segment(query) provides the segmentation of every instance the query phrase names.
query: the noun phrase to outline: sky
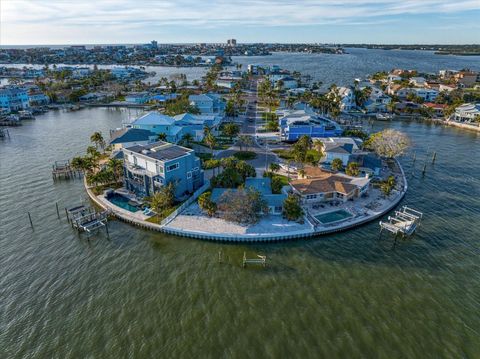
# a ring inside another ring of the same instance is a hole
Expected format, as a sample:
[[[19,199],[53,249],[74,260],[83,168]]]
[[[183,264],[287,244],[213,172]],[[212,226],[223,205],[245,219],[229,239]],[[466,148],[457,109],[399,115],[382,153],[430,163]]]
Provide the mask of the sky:
[[[238,42],[327,43],[430,44],[480,44],[480,0],[248,0],[210,0],[206,1],[192,0],[0,0],[0,45],[106,44],[120,44],[143,43],[156,40],[160,43],[225,42],[230,38],[236,38]]]

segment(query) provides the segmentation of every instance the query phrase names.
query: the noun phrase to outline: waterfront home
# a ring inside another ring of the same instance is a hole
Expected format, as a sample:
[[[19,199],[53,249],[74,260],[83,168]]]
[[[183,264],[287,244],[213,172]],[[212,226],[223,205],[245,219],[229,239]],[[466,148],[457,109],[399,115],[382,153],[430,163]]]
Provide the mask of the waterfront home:
[[[123,148],[127,148],[136,145],[144,145],[155,142],[158,137],[158,135],[150,131],[142,129],[132,128],[124,128],[116,130],[110,132],[110,138],[109,143],[112,147],[113,151],[119,151]]]
[[[197,107],[201,114],[223,114],[225,110],[225,102],[222,97],[218,94],[210,93],[195,95],[189,95],[189,101],[191,105]]]
[[[449,106],[446,104],[440,104],[428,102],[423,104],[424,107],[430,110],[435,117],[444,117],[444,115],[445,109]]]
[[[313,204],[334,201],[346,202],[348,200],[357,198],[369,192],[370,180],[368,177],[354,177],[343,174],[335,174],[316,168],[309,169],[308,167],[304,170],[306,174],[305,177],[290,182],[293,192],[299,195],[303,204]]]
[[[338,92],[341,98],[341,102],[340,107],[341,111],[346,111],[346,112],[354,110],[356,108],[356,104],[354,92],[352,88],[348,87],[338,87]]]
[[[475,72],[471,71],[461,71],[459,72],[453,76],[457,84],[458,84],[462,87],[469,88],[474,87],[475,83],[480,82],[480,73]]]
[[[149,101],[162,104],[166,103],[167,101],[176,99],[179,96],[175,93],[170,93],[172,94],[158,94],[152,95],[149,99]]]
[[[246,188],[252,188],[259,192],[264,200],[266,201],[269,210],[269,214],[276,215],[281,215],[283,211],[283,203],[287,197],[287,194],[283,193],[279,194],[273,194],[271,187],[271,179],[267,177],[259,178],[247,177],[244,186]],[[228,191],[237,191],[237,189],[225,188],[213,188],[211,196],[211,200],[216,203],[217,203],[223,194]]]
[[[196,157],[194,150],[162,141],[158,141],[150,144],[142,145],[137,145],[122,149],[124,160],[124,185],[128,190],[133,192],[140,197],[151,196],[166,184],[175,183],[175,196],[177,200],[181,200],[202,186],[204,182],[204,174],[201,168],[200,159]]]
[[[438,91],[441,92],[445,91],[445,92],[449,93],[457,89],[457,87],[456,85],[444,84],[439,84],[439,88]]]
[[[41,106],[46,105],[50,102],[50,98],[46,95],[43,92],[33,90],[28,92],[28,96],[30,105],[33,106]]]
[[[110,71],[113,76],[120,80],[131,78],[138,78],[144,75],[146,73],[141,70],[137,68],[131,67],[113,67]]]
[[[285,141],[292,142],[298,140],[301,136],[306,135],[312,138],[320,138],[340,136],[343,131],[337,123],[324,116],[320,116],[308,107],[302,110],[288,110],[284,109],[277,111],[279,118],[279,123],[281,139]]]
[[[143,104],[147,103],[150,99],[150,96],[148,92],[130,92],[132,93],[127,93],[125,96],[125,102],[128,102],[134,104]]]
[[[472,122],[477,121],[480,117],[480,103],[472,104],[474,103],[466,103],[456,108],[453,116],[455,121],[462,122]]]
[[[421,98],[426,102],[434,102],[439,93],[437,90],[424,88],[403,88],[397,91],[397,96],[401,99],[406,99],[409,95],[413,95],[417,97]]]
[[[360,90],[363,90],[368,87],[371,91],[369,98],[366,101],[363,106],[367,112],[386,112],[389,104],[391,103],[391,99],[389,96],[385,95],[383,91],[377,87],[373,86],[364,86],[360,85]]]
[[[0,109],[6,112],[16,111],[29,109],[30,105],[30,102],[27,90],[21,87],[9,86],[0,89]]]
[[[112,94],[100,92],[91,92],[79,97],[79,101],[82,102],[90,102],[90,103],[103,101],[109,98],[109,97],[113,98],[114,95]]]

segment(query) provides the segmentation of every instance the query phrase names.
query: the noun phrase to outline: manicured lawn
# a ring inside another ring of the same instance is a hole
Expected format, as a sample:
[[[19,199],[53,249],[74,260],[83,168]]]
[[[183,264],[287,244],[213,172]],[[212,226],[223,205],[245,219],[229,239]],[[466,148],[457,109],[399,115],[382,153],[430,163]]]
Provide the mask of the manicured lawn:
[[[240,160],[252,160],[256,158],[257,156],[258,155],[254,152],[250,151],[240,151],[233,154],[234,157]]]
[[[291,150],[281,149],[276,149],[272,151],[277,154],[280,158],[287,160],[293,160],[293,156],[290,151]]]
[[[146,221],[151,223],[160,224],[161,221],[167,217],[174,211],[175,211],[176,207],[172,207],[158,214],[148,218]]]
[[[288,177],[283,175],[275,174],[274,174],[272,178],[280,178],[281,180],[282,186],[288,185],[289,184],[288,179]]]

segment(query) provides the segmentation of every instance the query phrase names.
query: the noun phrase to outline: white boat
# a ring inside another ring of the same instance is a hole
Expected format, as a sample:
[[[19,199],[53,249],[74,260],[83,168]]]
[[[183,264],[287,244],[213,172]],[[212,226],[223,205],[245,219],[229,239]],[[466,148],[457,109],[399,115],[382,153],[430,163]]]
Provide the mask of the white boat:
[[[24,110],[23,111],[19,111],[18,115],[20,120],[27,119],[33,119],[35,118],[32,113],[32,112]]]
[[[376,115],[376,119],[380,121],[389,121],[393,119],[393,115],[388,113],[377,113]]]

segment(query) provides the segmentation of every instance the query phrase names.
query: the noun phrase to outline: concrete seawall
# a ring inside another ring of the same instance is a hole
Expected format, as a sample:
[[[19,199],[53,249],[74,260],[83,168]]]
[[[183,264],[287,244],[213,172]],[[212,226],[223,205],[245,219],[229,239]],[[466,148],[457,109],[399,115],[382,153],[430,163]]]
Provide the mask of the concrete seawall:
[[[126,211],[103,201],[92,192],[84,182],[87,193],[92,200],[100,207],[106,209],[111,209],[115,217],[123,221],[142,228],[178,236],[205,240],[231,242],[241,242],[245,243],[252,242],[275,242],[289,240],[313,238],[334,233],[346,231],[373,221],[378,219],[398,206],[406,194],[408,187],[406,176],[400,163],[396,160],[398,166],[401,172],[403,179],[403,187],[394,200],[390,203],[388,207],[377,213],[360,218],[355,221],[338,225],[331,228],[326,228],[307,230],[299,232],[281,233],[274,233],[266,235],[260,234],[242,235],[222,233],[222,234],[183,230],[169,228],[168,225],[160,225],[136,219],[126,213]]]

